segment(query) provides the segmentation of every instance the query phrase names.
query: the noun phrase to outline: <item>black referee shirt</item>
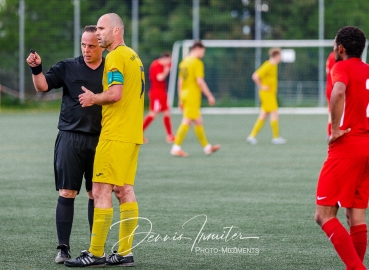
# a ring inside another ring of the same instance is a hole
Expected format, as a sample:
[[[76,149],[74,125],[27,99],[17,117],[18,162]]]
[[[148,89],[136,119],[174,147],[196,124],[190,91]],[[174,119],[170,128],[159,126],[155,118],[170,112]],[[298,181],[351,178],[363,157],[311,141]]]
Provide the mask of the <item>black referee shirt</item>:
[[[64,131],[71,131],[95,134],[99,134],[101,130],[101,121],[102,117],[101,112],[101,106],[95,105],[83,108],[79,102],[78,96],[83,93],[82,86],[83,86],[95,93],[100,93],[103,91],[102,82],[102,78],[104,67],[104,57],[100,66],[94,70],[87,66],[84,61],[83,56],[82,56],[61,61],[52,67],[50,69],[45,75],[48,86],[48,91],[55,88],[63,87],[63,94],[60,114],[59,118],[58,129]]]

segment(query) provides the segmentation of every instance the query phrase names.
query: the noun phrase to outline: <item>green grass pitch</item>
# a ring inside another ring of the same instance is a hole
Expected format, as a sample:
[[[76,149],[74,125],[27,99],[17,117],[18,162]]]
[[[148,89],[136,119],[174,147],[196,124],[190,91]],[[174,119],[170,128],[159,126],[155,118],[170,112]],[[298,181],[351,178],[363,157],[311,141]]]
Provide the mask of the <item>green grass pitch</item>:
[[[146,133],[149,143],[141,147],[135,190],[139,205],[140,225],[136,232],[134,253],[137,269],[345,269],[330,243],[313,219],[315,207],[315,189],[317,177],[326,155],[326,115],[280,115],[280,135],[288,140],[287,145],[272,145],[270,128],[268,122],[258,137],[259,144],[252,146],[245,142],[257,115],[204,115],[204,121],[208,139],[212,144],[221,143],[221,151],[210,156],[205,156],[191,129],[183,145],[183,149],[191,154],[190,158],[177,158],[169,155],[170,145],[165,142],[165,136],[160,117],[150,126]],[[0,113],[0,214],[1,218],[0,245],[0,269],[66,269],[54,263],[57,242],[55,224],[55,207],[58,194],[54,189],[53,164],[53,149],[57,131],[58,112],[32,112],[9,113]],[[83,189],[75,203],[75,215],[71,241],[73,258],[89,246],[86,193]],[[105,251],[109,254],[117,240],[117,224],[109,232]],[[173,115],[173,127],[175,131],[180,122],[180,115]],[[114,222],[118,222],[118,205],[114,199]],[[345,222],[342,208],[339,212],[339,220]]]

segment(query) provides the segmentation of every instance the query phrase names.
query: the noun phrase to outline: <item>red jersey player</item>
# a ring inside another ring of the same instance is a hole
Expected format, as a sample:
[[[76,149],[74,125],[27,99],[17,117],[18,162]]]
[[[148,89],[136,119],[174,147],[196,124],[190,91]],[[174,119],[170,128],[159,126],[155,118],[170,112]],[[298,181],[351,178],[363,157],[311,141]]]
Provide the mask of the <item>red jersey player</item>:
[[[330,107],[330,99],[333,86],[332,82],[331,71],[333,67],[336,62],[334,52],[332,51],[329,55],[326,62],[326,95],[328,107],[328,120],[327,129],[328,141],[329,139],[330,134],[331,136],[331,126]]]
[[[175,140],[172,132],[170,111],[168,106],[167,99],[167,86],[166,79],[169,74],[170,70],[171,62],[171,54],[167,52],[163,52],[159,59],[154,60],[150,66],[149,73],[150,86],[149,93],[150,106],[150,110],[148,114],[144,119],[143,130],[145,130],[156,117],[159,113],[163,113],[163,123],[165,127],[166,133],[166,142],[171,143]],[[145,137],[144,140],[147,144],[148,141]]]
[[[330,102],[332,125],[332,133],[329,141],[328,156],[322,167],[317,184],[316,195],[316,206],[315,219],[332,243],[337,253],[345,264],[347,269],[366,269],[363,263],[367,245],[367,227],[365,218],[369,195],[369,81],[369,65],[361,61],[361,55],[365,46],[366,38],[364,34],[359,28],[347,26],[340,29],[337,33],[334,44],[335,59],[338,61],[334,66],[331,72],[333,85]],[[344,207],[350,229],[349,233],[337,218],[338,207]]]

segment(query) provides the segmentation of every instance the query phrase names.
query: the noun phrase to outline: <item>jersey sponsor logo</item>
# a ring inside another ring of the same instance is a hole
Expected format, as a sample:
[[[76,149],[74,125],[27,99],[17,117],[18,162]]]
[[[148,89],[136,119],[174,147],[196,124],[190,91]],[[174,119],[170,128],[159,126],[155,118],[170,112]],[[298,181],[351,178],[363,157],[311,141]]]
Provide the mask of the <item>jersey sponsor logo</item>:
[[[97,172],[96,177],[98,177],[102,175],[104,174],[102,173],[98,173]]]
[[[317,200],[322,200],[328,197],[325,196],[321,197],[319,196],[317,196]]]
[[[130,58],[131,61],[135,60],[136,58],[139,59],[139,56],[137,54],[133,54]]]

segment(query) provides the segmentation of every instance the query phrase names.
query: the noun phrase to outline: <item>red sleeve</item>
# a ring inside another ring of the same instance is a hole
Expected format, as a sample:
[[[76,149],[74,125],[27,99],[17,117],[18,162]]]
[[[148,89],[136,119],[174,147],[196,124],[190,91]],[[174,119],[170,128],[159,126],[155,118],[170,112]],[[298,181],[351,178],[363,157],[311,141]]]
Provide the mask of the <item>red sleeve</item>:
[[[333,67],[331,72],[332,78],[333,87],[336,82],[341,82],[345,84],[347,87],[349,79],[348,78],[348,73],[345,68],[346,64],[345,61],[339,61],[341,62],[337,62]]]
[[[336,62],[334,52],[331,52],[327,60],[327,66],[329,70],[331,70]]]
[[[157,75],[161,73],[162,71],[162,67],[157,61],[156,59],[151,65],[149,71],[149,75],[151,82],[156,82],[157,80]]]

